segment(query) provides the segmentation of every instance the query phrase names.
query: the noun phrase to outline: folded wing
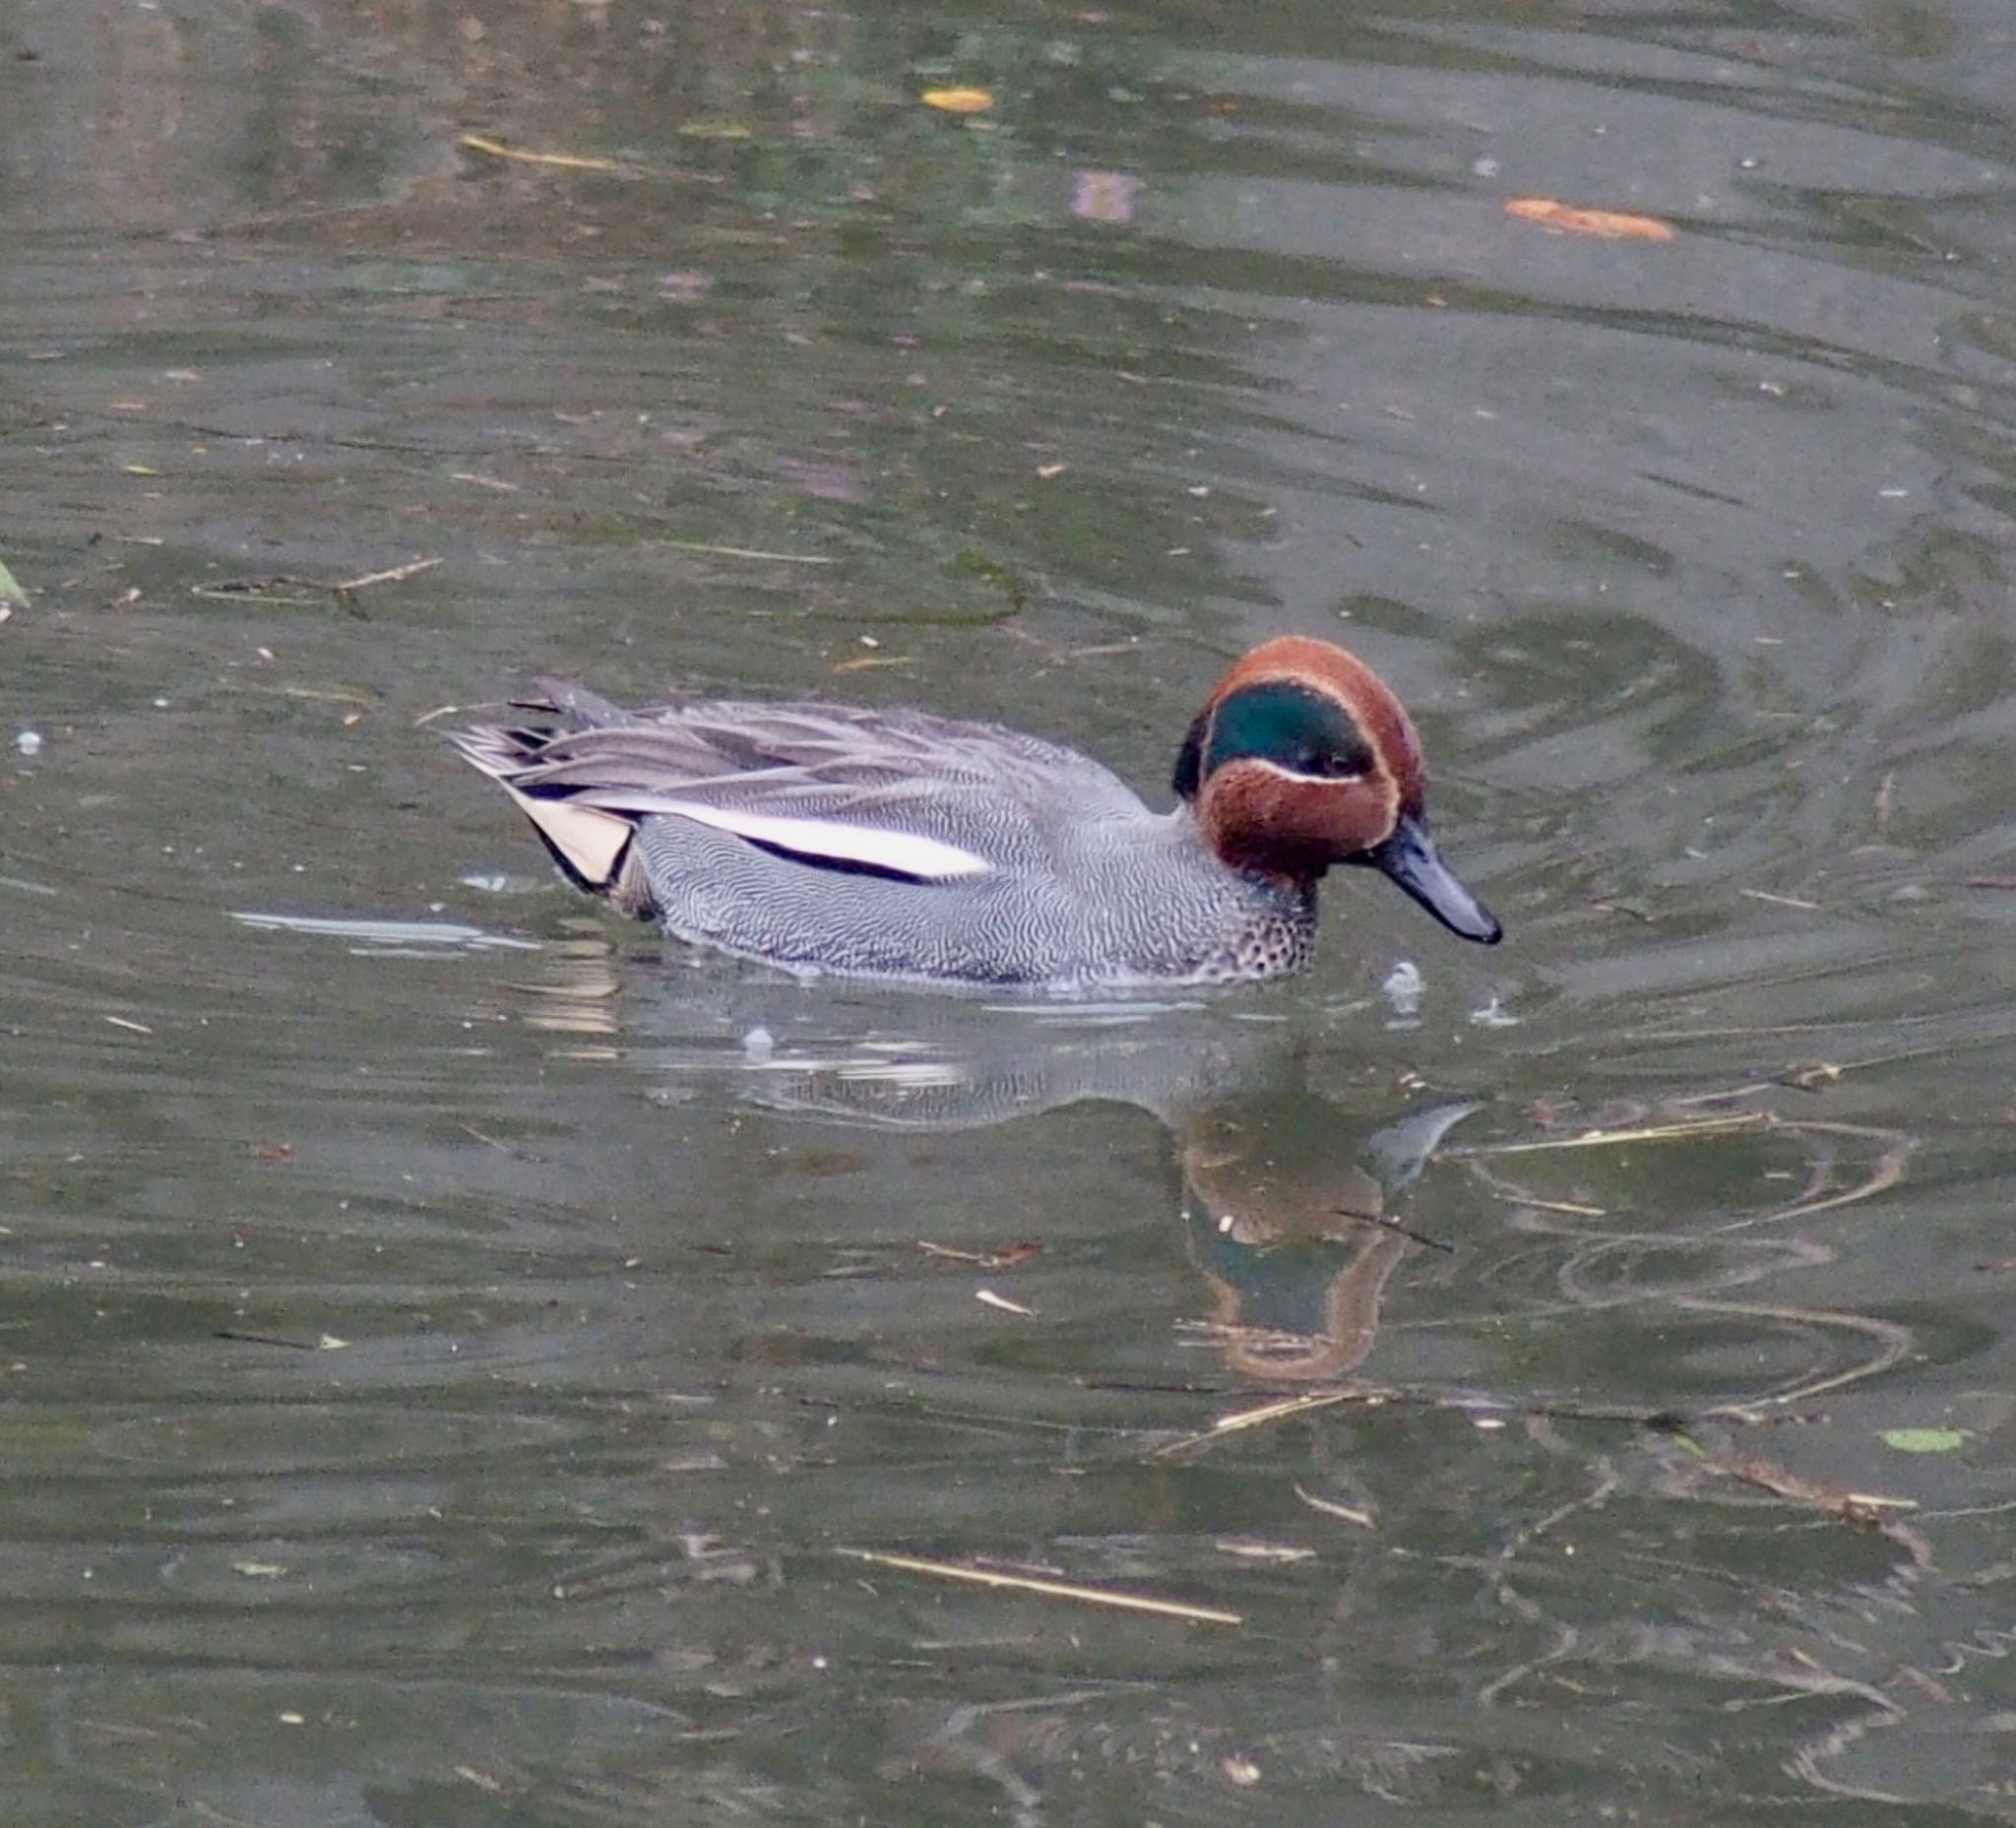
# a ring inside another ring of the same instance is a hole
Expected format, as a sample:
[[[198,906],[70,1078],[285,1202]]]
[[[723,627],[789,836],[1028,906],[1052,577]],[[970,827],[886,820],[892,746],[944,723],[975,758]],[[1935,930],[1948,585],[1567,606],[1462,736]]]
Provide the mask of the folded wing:
[[[998,871],[1051,867],[1059,805],[1068,789],[1071,820],[1141,816],[1141,802],[1118,779],[1080,755],[1004,728],[903,711],[880,712],[804,704],[704,703],[626,714],[574,686],[542,682],[549,696],[539,707],[562,715],[558,727],[484,726],[453,736],[465,757],[513,795],[570,878],[638,912],[650,912],[650,894],[630,845],[640,821],[654,817],[689,820],[809,867],[878,875],[923,885],[971,882]]]

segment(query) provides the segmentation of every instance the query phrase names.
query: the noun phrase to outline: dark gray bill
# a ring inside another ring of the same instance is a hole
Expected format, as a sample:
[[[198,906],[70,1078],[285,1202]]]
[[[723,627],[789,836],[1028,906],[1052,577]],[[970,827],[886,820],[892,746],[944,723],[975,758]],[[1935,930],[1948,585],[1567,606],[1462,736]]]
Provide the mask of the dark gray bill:
[[[1502,936],[1502,926],[1444,863],[1423,819],[1404,814],[1392,838],[1364,854],[1363,860],[1382,872],[1450,930],[1464,938],[1483,944],[1496,944]]]

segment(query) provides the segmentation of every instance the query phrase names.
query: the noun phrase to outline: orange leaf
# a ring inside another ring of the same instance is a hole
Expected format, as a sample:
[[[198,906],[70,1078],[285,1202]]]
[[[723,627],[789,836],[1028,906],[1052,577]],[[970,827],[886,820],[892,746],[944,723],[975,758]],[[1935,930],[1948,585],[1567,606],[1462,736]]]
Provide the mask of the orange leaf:
[[[1619,238],[1666,242],[1675,238],[1675,229],[1658,218],[1599,210],[1577,209],[1546,198],[1517,198],[1508,200],[1503,207],[1507,215],[1555,231],[1606,238]]]
[[[925,106],[955,114],[971,114],[988,111],[994,104],[994,98],[989,91],[977,88],[947,88],[925,91],[919,98]]]

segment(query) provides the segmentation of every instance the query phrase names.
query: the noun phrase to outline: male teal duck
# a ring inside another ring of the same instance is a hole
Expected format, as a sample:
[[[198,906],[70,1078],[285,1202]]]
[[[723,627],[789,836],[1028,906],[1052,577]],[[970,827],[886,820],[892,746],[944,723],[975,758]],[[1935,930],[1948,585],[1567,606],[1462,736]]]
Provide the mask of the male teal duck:
[[[1159,815],[1106,768],[1079,753],[1004,727],[926,715],[803,703],[696,702],[626,713],[577,686],[542,680],[549,726],[480,726],[453,736],[466,758],[510,792],[570,881],[679,937],[789,969],[916,980],[1079,989],[1261,979],[1300,969],[1313,949],[1318,879],[1340,862],[1375,867],[1461,938],[1495,944],[1502,927],[1441,860],[1424,818],[1421,746],[1407,713],[1383,680],[1352,655],[1322,640],[1285,636],[1251,651],[1224,676],[1189,727],[1174,765],[1175,809]]]

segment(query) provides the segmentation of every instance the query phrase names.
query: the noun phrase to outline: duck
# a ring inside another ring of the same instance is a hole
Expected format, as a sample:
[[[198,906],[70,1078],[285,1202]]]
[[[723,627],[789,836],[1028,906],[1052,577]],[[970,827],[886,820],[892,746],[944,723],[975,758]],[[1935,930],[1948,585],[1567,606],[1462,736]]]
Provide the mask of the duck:
[[[514,708],[542,716],[453,732],[460,753],[517,803],[569,882],[677,938],[807,976],[830,974],[920,983],[1084,991],[1259,981],[1302,970],[1315,948],[1318,884],[1335,865],[1379,872],[1457,937],[1489,946],[1503,927],[1444,861],[1427,822],[1422,745],[1402,703],[1372,668],[1338,645],[1307,636],[1281,636],[1246,653],[1220,679],[1182,737],[1172,773],[1173,808],[1162,813],[1091,756],[1016,729],[914,711],[820,703],[700,700],[626,712],[576,683],[548,678]]]

